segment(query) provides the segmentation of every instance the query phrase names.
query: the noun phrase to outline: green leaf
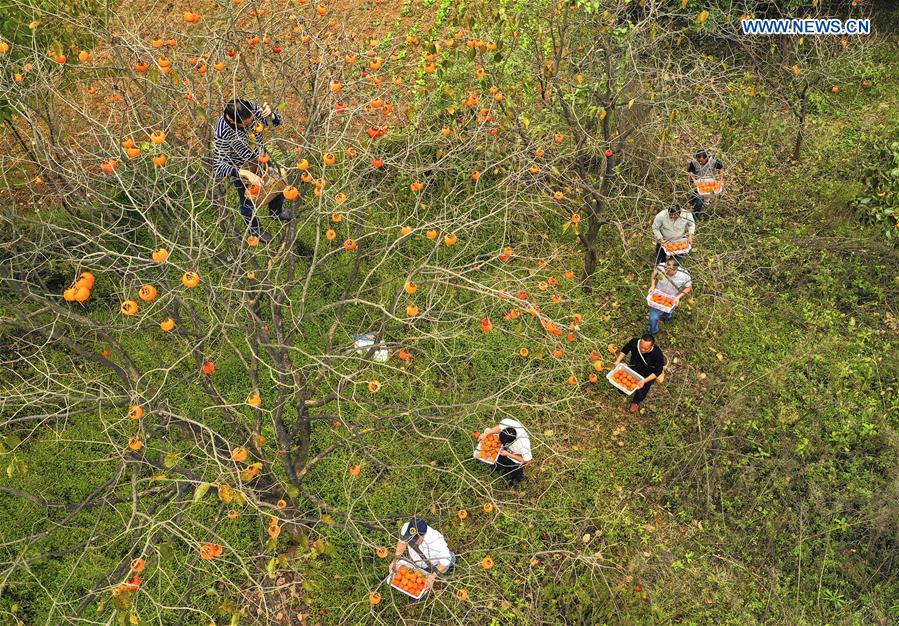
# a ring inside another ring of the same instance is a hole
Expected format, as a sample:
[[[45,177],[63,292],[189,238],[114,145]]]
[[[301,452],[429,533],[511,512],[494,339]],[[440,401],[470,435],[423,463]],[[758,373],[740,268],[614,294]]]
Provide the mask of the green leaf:
[[[163,561],[172,561],[175,557],[175,552],[173,547],[170,543],[166,542],[158,545],[157,547],[160,557]]]
[[[170,452],[165,455],[163,463],[166,468],[170,469],[176,465],[178,461],[178,454],[174,452]]]
[[[193,502],[196,503],[203,498],[210,488],[211,484],[207,482],[202,482],[196,489],[193,498]]]

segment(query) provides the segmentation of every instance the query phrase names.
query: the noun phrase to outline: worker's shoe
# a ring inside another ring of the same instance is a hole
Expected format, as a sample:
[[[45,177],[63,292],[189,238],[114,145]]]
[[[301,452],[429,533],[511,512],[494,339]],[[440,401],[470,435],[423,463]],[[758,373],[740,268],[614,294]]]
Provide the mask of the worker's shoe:
[[[273,239],[272,235],[264,231],[262,231],[257,235],[261,243],[265,245],[269,244]]]
[[[631,403],[629,409],[631,413],[637,413],[639,410],[639,405],[636,403]]]

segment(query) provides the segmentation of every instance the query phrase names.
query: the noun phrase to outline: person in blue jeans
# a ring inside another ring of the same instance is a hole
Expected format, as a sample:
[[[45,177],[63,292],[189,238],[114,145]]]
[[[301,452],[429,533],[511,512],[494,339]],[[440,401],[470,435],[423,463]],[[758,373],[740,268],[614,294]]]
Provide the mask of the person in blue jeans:
[[[247,188],[238,171],[248,163],[256,163],[259,156],[258,146],[255,150],[250,148],[250,130],[255,133],[257,146],[262,145],[259,139],[260,131],[253,126],[279,126],[283,119],[266,104],[261,107],[247,100],[235,99],[227,103],[215,126],[213,167],[215,175],[221,178],[230,176],[238,194],[240,212],[252,235],[258,236],[263,243],[269,243],[272,239],[271,235],[261,230],[252,201],[247,196]],[[271,215],[274,219],[285,221],[290,219],[290,214],[283,209],[284,199],[283,194],[277,194],[268,204]],[[262,180],[252,175],[257,179],[251,184],[259,184]]]
[[[665,262],[657,265],[653,272],[650,287],[650,293],[655,290],[675,300],[675,307],[679,304],[683,297],[692,292],[692,280],[689,272],[684,268],[680,266],[676,257],[669,257]],[[668,313],[650,306],[648,315],[649,323],[648,333],[655,336],[659,331],[659,321],[670,321],[675,309]]]

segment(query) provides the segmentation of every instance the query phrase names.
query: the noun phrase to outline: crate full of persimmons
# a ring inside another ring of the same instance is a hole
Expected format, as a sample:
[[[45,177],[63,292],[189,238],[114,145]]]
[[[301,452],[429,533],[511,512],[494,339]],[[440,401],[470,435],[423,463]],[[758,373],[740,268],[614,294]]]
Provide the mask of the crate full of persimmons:
[[[495,463],[501,447],[500,439],[498,434],[494,433],[488,435],[482,440],[478,442],[474,452],[474,458],[483,462],[490,464]]]
[[[426,580],[428,575],[426,571],[413,565],[407,561],[401,559],[397,563],[397,568],[388,578],[388,582],[390,586],[417,600],[424,596],[427,591],[425,587]]]
[[[620,365],[613,369],[607,374],[607,378],[611,384],[623,392],[628,395],[632,394],[636,388],[637,383],[643,380],[644,377],[639,374],[635,371],[623,364],[618,364]]]
[[[676,306],[676,302],[673,297],[658,290],[651,290],[647,296],[647,302],[650,307],[669,314]]]

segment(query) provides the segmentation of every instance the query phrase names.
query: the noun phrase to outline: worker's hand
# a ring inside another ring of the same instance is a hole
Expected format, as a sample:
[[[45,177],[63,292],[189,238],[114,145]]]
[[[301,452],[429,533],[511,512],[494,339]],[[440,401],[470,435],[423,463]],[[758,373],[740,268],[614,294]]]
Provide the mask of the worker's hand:
[[[395,559],[390,563],[389,567],[389,571],[392,573],[396,570],[397,566],[397,559]]]
[[[262,179],[252,171],[245,169],[241,169],[238,173],[241,179],[247,182],[251,185],[262,185]]]
[[[642,389],[645,383],[645,380],[639,380],[635,385],[635,389]]]
[[[692,245],[694,239],[694,235],[693,234],[689,234],[691,235],[688,235],[688,242]]]
[[[264,119],[269,117],[272,113],[271,108],[266,101],[262,106],[259,111],[259,115]]]
[[[485,439],[487,435],[486,432],[481,432],[478,437],[478,441],[481,442]]]
[[[432,588],[437,576],[436,573],[431,573],[427,578],[425,584],[425,590],[429,590]]]

